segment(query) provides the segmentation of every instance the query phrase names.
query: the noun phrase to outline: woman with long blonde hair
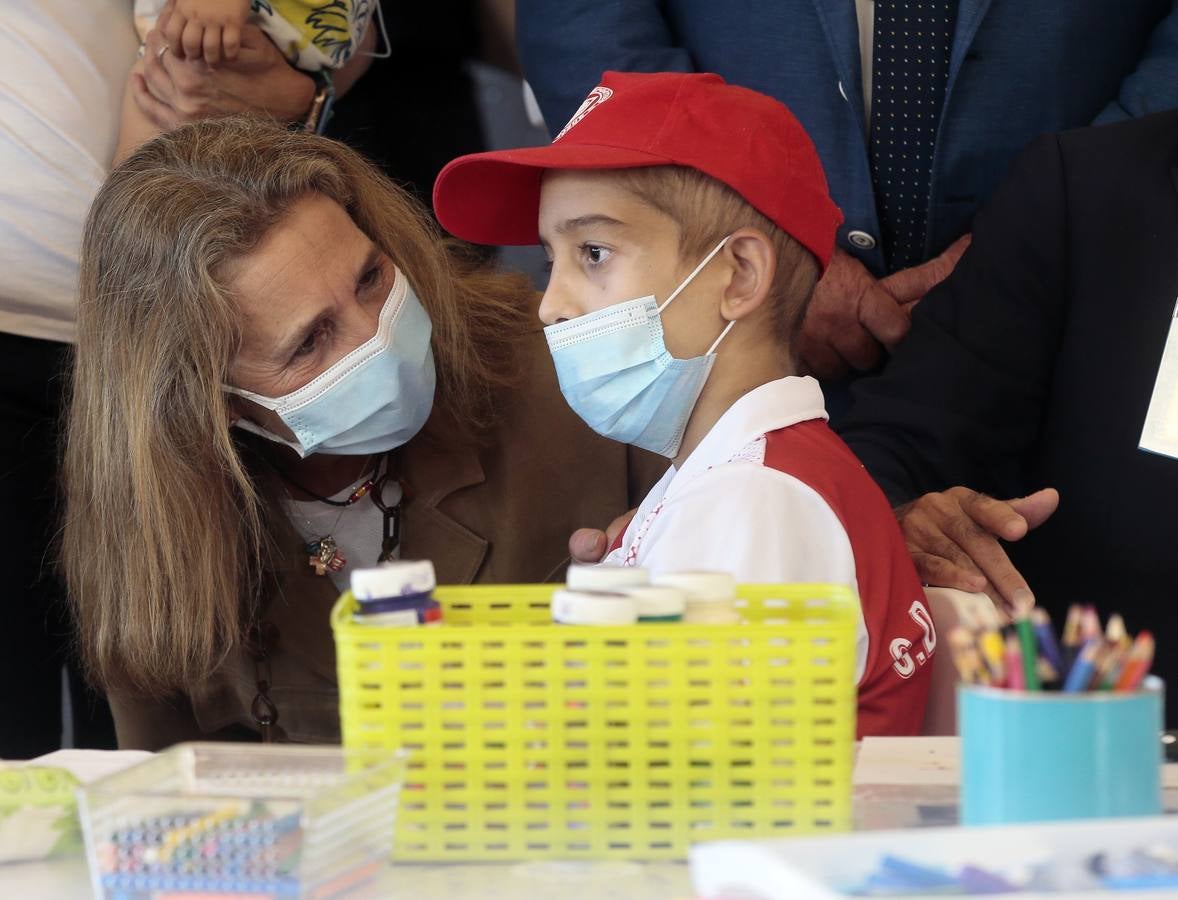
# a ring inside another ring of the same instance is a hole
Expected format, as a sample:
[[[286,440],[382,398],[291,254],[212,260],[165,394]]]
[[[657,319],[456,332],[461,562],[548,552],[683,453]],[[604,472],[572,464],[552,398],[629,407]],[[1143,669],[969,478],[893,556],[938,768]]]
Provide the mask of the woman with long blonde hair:
[[[327,612],[351,568],[393,556],[433,559],[441,583],[545,580],[560,574],[571,529],[627,510],[639,491],[622,447],[588,433],[559,396],[542,336],[534,326],[536,297],[522,278],[487,272],[441,236],[423,209],[354,152],[329,140],[243,117],[186,126],[143,145],[112,173],[91,209],[82,249],[77,345],[64,449],[65,499],[63,558],[83,659],[112,702],[121,745],[153,748],[196,737],[321,741],[338,739],[334,657]]]

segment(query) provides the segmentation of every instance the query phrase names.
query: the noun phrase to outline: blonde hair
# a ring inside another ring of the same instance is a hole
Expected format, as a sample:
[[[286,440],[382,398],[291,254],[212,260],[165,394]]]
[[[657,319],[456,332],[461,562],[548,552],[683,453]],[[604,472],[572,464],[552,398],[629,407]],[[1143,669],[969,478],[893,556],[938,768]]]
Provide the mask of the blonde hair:
[[[811,252],[760,212],[728,185],[698,170],[681,166],[654,166],[614,171],[624,188],[677,223],[680,230],[680,252],[685,261],[696,262],[723,237],[743,227],[752,227],[762,232],[773,246],[776,257],[776,268],[771,288],[777,336],[784,344],[793,345],[820,274],[819,264]]]
[[[250,253],[300,198],[316,193],[332,198],[405,273],[431,317],[438,382],[435,406],[473,431],[492,423],[496,394],[514,384],[517,339],[532,328],[525,279],[490,273],[443,236],[419,204],[353,151],[333,141],[244,116],[186,126],[144,144],[112,172],[93,203],[84,233],[81,257],[77,345],[64,446],[63,564],[83,658],[99,684],[155,695],[188,689],[205,679],[239,643],[267,588],[272,544],[263,499],[229,430],[228,402],[221,388],[241,340],[239,308],[222,274],[230,262]]]

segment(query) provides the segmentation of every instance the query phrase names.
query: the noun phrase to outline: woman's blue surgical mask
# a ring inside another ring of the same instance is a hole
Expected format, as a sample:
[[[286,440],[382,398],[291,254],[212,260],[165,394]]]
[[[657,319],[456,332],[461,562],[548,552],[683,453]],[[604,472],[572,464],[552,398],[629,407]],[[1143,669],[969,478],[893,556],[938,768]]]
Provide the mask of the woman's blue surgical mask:
[[[666,348],[660,315],[725,245],[729,238],[725,237],[668,297],[661,307],[653,295],[621,303],[545,328],[561,391],[572,409],[598,434],[672,458],[678,454],[688,421],[714,363],[716,349],[733,326],[732,320],[704,355],[688,359],[675,359]]]
[[[433,325],[405,276],[397,268],[394,284],[381,310],[375,335],[339,360],[306,385],[280,398],[271,398],[227,385],[223,388],[277,413],[296,438],[292,442],[246,419],[238,419],[235,426],[291,447],[303,457],[316,453],[339,455],[362,455],[384,452],[406,443],[422,428],[432,409],[436,376],[430,340]]]

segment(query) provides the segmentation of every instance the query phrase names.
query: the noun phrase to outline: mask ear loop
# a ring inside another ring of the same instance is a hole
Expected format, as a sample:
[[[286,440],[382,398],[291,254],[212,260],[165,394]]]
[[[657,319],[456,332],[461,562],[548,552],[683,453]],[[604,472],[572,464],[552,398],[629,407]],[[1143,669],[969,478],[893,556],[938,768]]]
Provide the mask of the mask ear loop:
[[[384,59],[392,57],[392,49],[386,28],[382,10],[380,0],[376,0],[374,14],[373,18],[375,18],[379,27],[380,37],[383,38],[385,48],[383,52],[374,51],[361,53],[361,55],[368,56],[374,59]],[[369,27],[373,24],[370,20]]]
[[[670,304],[691,282],[705,267],[725,245],[731,236],[730,234],[719,242],[669,296],[665,302],[656,309],[661,314]]]
[[[731,235],[722,239],[705,257],[697,266],[669,296],[665,302],[656,309],[660,315],[670,304],[691,282],[726,244]],[[731,330],[737,320],[731,320],[704,355],[711,355]]]
[[[729,321],[727,325],[718,337],[706,352],[705,357],[713,354],[719,345],[728,334],[736,323],[736,319]]]

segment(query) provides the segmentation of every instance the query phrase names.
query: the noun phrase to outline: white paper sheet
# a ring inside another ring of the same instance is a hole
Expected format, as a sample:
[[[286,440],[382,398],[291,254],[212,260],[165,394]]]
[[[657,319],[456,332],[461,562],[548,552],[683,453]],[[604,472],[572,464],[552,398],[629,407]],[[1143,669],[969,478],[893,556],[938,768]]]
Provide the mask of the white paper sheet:
[[[1167,340],[1163,352],[1139,444],[1140,449],[1172,457],[1178,458],[1178,303],[1171,318]]]
[[[75,749],[67,749],[49,753],[28,762],[29,765],[58,767],[68,770],[83,783],[88,783],[114,773],[137,763],[151,756],[150,752],[137,750],[110,751]]]

